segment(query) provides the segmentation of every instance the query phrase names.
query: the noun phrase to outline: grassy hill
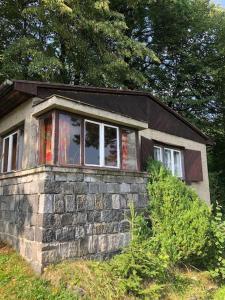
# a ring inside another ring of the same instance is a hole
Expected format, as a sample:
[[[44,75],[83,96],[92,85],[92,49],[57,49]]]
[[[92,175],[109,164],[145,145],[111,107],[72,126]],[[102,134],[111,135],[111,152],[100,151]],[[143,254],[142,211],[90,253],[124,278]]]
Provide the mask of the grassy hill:
[[[71,261],[48,267],[41,277],[34,274],[28,264],[14,251],[1,243],[0,248],[0,299],[22,299],[27,300],[58,299],[62,300],[83,299],[95,299],[99,300],[104,299],[108,300],[113,299],[119,299],[123,300],[134,299],[140,299],[126,294],[119,287],[119,278],[115,278],[108,271],[108,262],[81,261]],[[152,282],[146,283],[156,292],[152,294],[152,299],[174,299],[178,300],[183,299],[204,299],[225,300],[225,287],[220,287],[212,280],[207,272],[201,272],[197,270],[180,270],[176,269],[176,279],[172,279],[165,286],[161,287]],[[164,296],[158,296],[158,289],[164,289]],[[151,299],[146,297],[142,299]]]

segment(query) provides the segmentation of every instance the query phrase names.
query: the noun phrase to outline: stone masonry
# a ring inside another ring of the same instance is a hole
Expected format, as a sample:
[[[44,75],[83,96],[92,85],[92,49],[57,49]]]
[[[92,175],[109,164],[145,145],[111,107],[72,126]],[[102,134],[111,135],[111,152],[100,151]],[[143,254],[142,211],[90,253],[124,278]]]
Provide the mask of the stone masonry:
[[[130,212],[129,205],[133,202],[137,211],[142,210],[146,207],[147,201],[146,187],[147,177],[145,173],[138,173],[103,170],[93,170],[82,168],[40,167],[28,170],[0,176],[0,239],[13,246],[33,267],[37,272],[41,272],[44,267],[51,263],[58,262],[65,259],[84,257],[97,258],[105,258],[112,255],[128,244],[130,238],[128,217]]]

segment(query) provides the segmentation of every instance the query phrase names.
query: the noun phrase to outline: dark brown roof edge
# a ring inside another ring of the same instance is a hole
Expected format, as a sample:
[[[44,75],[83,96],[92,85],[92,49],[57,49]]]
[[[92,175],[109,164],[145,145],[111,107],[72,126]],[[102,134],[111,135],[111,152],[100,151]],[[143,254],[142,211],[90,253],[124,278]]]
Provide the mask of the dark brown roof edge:
[[[165,109],[183,122],[188,126],[190,127],[207,141],[207,144],[212,145],[214,144],[213,141],[198,128],[188,121],[183,117],[175,111],[169,107],[161,101],[155,96],[148,92],[132,90],[126,90],[110,88],[103,88],[87,86],[72,85],[68,84],[56,83],[36,81],[22,80],[15,80],[9,81],[7,80],[8,83],[14,83],[15,87],[16,90],[20,90],[18,84],[32,84],[33,86],[29,88],[27,92],[33,95],[37,95],[37,87],[55,88],[67,90],[71,90],[82,91],[87,92],[87,91],[96,93],[98,92],[103,93],[123,95],[137,95],[149,97]],[[4,82],[0,87],[0,95],[2,92],[2,85],[6,85],[5,84]],[[22,91],[25,92],[25,90],[23,87]]]
[[[0,86],[0,95],[3,96],[13,89],[14,86],[14,82],[10,80],[5,80]]]

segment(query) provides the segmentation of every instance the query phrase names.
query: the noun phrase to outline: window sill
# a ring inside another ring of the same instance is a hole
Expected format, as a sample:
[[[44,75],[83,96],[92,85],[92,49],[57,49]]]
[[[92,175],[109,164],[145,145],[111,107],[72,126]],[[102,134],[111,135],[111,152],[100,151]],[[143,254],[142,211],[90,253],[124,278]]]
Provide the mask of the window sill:
[[[0,173],[0,180],[4,180],[12,178],[16,178],[35,174],[42,173],[56,172],[63,173],[72,173],[70,174],[82,173],[92,175],[92,174],[103,175],[127,176],[137,177],[141,176],[143,177],[147,177],[147,172],[135,171],[127,170],[102,168],[82,166],[67,166],[47,165],[39,165],[39,166],[28,169],[26,169],[15,171],[8,173]]]

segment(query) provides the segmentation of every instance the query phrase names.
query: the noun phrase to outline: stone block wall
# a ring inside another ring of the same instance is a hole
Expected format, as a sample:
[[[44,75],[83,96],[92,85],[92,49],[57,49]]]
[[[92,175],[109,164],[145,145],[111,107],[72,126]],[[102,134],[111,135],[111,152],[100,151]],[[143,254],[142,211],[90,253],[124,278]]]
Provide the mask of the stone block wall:
[[[136,173],[102,170],[96,170],[54,167],[43,167],[26,171],[18,172],[7,177],[3,174],[0,178],[0,239],[9,243],[23,255],[39,273],[45,265],[67,259],[83,257],[102,258],[110,256],[128,244],[130,238],[128,217],[130,212],[129,207],[130,203],[134,203],[136,210],[142,210],[146,207],[147,201],[146,186],[147,178],[144,173]]]

